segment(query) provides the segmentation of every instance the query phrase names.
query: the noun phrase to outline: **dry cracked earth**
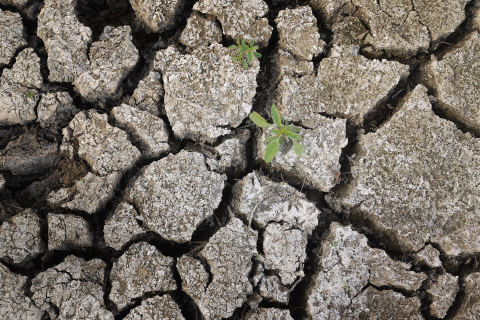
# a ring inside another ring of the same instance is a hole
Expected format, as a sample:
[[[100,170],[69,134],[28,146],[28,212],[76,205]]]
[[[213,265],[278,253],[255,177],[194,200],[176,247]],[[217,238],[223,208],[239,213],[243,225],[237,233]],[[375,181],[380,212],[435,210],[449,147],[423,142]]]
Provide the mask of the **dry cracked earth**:
[[[0,320],[150,320],[384,319],[480,319],[480,185],[480,0],[248,0],[0,0]],[[247,116],[254,110],[267,118],[274,102],[286,119],[301,127],[305,154],[298,159],[289,143],[284,144],[272,163],[263,162],[267,132],[255,127]],[[263,57],[245,68],[229,59],[237,52],[229,48],[239,37],[254,41]]]

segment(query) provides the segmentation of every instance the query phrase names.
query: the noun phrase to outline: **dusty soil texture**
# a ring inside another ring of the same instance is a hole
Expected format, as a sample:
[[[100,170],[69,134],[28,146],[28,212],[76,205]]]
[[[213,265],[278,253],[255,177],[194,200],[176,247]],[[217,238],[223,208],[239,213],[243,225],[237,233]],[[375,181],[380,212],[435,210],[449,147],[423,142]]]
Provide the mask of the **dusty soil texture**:
[[[0,320],[266,320],[443,319],[480,320],[480,0],[0,0]],[[274,102],[284,118],[299,127],[305,152],[299,159],[288,140],[269,164],[264,161],[269,130],[256,127],[248,117],[253,110],[272,122],[271,106]],[[254,42],[262,56],[244,65],[231,59],[239,51],[231,48],[240,39]]]

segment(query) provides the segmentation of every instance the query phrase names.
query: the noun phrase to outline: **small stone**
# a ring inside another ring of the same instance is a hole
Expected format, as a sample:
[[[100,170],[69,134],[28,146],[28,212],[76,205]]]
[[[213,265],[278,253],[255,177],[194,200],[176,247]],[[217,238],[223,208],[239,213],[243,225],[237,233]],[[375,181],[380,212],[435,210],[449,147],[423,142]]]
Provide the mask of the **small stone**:
[[[89,45],[92,41],[92,33],[91,29],[85,26],[78,21],[76,11],[77,0],[45,0],[45,4],[38,17],[38,27],[37,34],[44,42],[48,55],[49,80],[53,82],[72,82],[81,74],[89,70],[90,63],[87,57],[87,52]]]
[[[423,265],[427,265],[428,267],[433,268],[441,267],[442,263],[440,259],[440,252],[432,246],[430,245],[426,245],[422,250],[415,254],[415,256],[418,262]]]
[[[27,48],[20,52],[16,58],[16,62],[11,69],[5,68],[0,79],[0,126],[13,125],[18,124],[23,125],[36,119],[35,107],[39,98],[38,90],[43,87],[43,79],[40,72],[40,60],[32,48]]]
[[[89,214],[93,214],[105,206],[108,201],[114,196],[115,190],[121,178],[120,174],[115,172],[105,176],[98,176],[89,172],[88,174],[81,179],[76,181],[74,187],[68,188],[63,188],[55,192],[51,192],[48,197],[47,200],[52,206],[66,208],[73,210],[78,210],[83,211]]]
[[[290,52],[295,55],[301,60],[311,61],[314,58],[321,54],[324,50],[325,43],[320,37],[317,26],[317,20],[314,16],[310,7],[308,5],[294,9],[288,9],[280,11],[277,18],[275,20],[279,34],[279,47]]]
[[[472,65],[477,64],[480,58],[480,34],[475,32],[459,43],[458,47],[445,55],[442,60],[438,60],[434,57],[425,69],[424,76],[427,87],[433,88],[438,99],[438,106],[452,117],[460,121],[477,132],[480,132],[480,113],[478,107],[480,103],[480,72],[479,68],[472,68]]]
[[[460,288],[458,284],[458,276],[452,276],[449,272],[441,275],[429,286],[428,286],[426,291],[429,298],[432,302],[430,306],[430,314],[438,318],[443,319],[446,315],[448,310],[453,304],[455,300],[457,293]]]
[[[117,126],[124,130],[133,137],[132,141],[137,144],[144,157],[149,158],[159,157],[160,155],[169,151],[170,147],[168,143],[169,134],[168,129],[163,120],[145,111],[142,111],[123,103],[120,107],[115,107],[111,112]]]
[[[37,275],[32,281],[31,290],[33,294],[32,299],[38,307],[48,312],[51,319],[92,319],[113,320],[114,316],[106,308],[104,302],[104,293],[103,288],[106,263],[99,259],[95,259],[87,261],[72,255],[70,255],[60,264],[46,270]]]
[[[6,181],[3,175],[1,173],[0,175],[0,191],[1,193],[4,189],[6,184]]]
[[[427,276],[423,273],[416,273],[410,270],[410,264],[392,260],[383,250],[368,247],[366,236],[352,230],[350,226],[345,227],[333,221],[320,248],[320,256],[318,270],[311,285],[308,289],[308,296],[307,311],[313,319],[339,319],[341,314],[347,314],[346,310],[354,310],[355,298],[369,283],[378,287],[388,286],[411,292],[418,290]],[[347,319],[358,319],[358,314],[369,306],[361,306],[356,312],[357,317],[351,317]],[[417,298],[411,298],[418,302],[418,308],[420,304]],[[401,296],[394,299],[405,299]],[[360,300],[359,304],[365,303]],[[361,297],[365,298],[365,293]],[[374,313],[378,311],[374,309]]]
[[[214,154],[206,160],[206,162],[210,170],[222,173],[238,173],[243,171],[247,168],[246,144],[249,139],[251,134],[249,130],[245,129],[240,129],[238,132],[215,147],[213,149]]]
[[[271,36],[273,28],[268,23],[266,16],[268,12],[268,6],[263,0],[252,0],[247,5],[241,0],[200,0],[194,4],[193,9],[202,13],[212,15],[222,24],[223,33],[232,39],[241,39],[245,38],[247,41],[254,40],[256,46],[266,47]]]
[[[308,76],[297,79],[292,76],[284,77],[279,86],[277,98],[279,102],[278,109],[287,120],[301,123],[306,126],[311,128],[315,126],[315,121],[319,114],[327,114],[337,117],[349,118],[356,123],[363,123],[365,115],[375,111],[393,92],[400,81],[405,79],[409,74],[409,66],[394,61],[380,60],[370,60],[360,55],[354,56],[350,54],[340,56],[332,54],[327,58],[323,59],[320,63],[317,77]]]
[[[100,114],[94,110],[89,110],[78,113],[70,123],[65,132],[62,145],[62,149],[67,149],[78,140],[78,156],[87,162],[95,174],[102,176],[113,173],[122,173],[132,168],[141,155],[139,151],[129,141],[125,132],[110,125],[106,114]]]
[[[41,127],[56,132],[67,125],[80,110],[73,105],[73,100],[68,92],[53,92],[51,93],[42,94],[38,107],[37,114],[38,112],[38,121]]]
[[[135,299],[141,298],[147,293],[172,291],[176,289],[177,285],[173,276],[173,267],[175,262],[173,258],[162,255],[155,247],[144,242],[140,242],[131,246],[113,265],[110,276],[112,287],[109,299],[116,304],[120,311],[132,304]]]
[[[476,177],[480,175],[480,142],[469,134],[465,134],[459,130],[454,123],[439,117],[433,112],[425,87],[420,85],[409,93],[394,115],[376,131],[362,136],[355,148],[357,156],[352,164],[351,170],[353,178],[350,182],[325,198],[335,211],[350,214],[350,219],[360,219],[376,233],[390,239],[387,243],[398,250],[418,252],[429,242],[436,244],[447,256],[457,256],[461,254],[472,254],[480,251],[480,232],[478,225],[480,191]]]
[[[193,12],[187,21],[187,24],[181,35],[179,40],[182,45],[195,49],[201,46],[209,46],[213,43],[222,43],[222,31],[220,27],[213,16],[208,16],[204,17],[197,12]]]
[[[424,319],[420,311],[421,303],[418,297],[413,297],[407,298],[401,294],[393,291],[394,290],[385,290],[381,291],[369,286],[368,288],[352,299],[349,309],[342,314],[342,319],[354,320],[357,319],[399,319],[420,320]],[[324,318],[327,319],[337,319],[337,317],[333,317],[331,318]]]
[[[288,304],[289,300],[289,295],[290,291],[287,287],[283,286],[278,276],[274,275],[269,276],[264,276],[261,280],[259,288],[261,296],[266,299],[273,302],[284,304]]]
[[[33,210],[28,209],[16,215],[2,224],[0,228],[0,258],[9,263],[18,264],[22,264],[36,257],[45,251],[45,245],[42,240],[41,235],[40,220]]]
[[[134,207],[126,202],[122,202],[115,210],[112,216],[106,220],[104,228],[104,234],[106,245],[113,248],[116,250],[121,250],[123,246],[140,235],[145,233],[144,229],[138,223],[141,219]]]
[[[9,64],[12,58],[17,51],[22,47],[28,45],[24,38],[24,29],[21,17],[19,13],[15,13],[8,11],[4,11],[0,10],[0,67],[2,67]]]
[[[0,151],[0,170],[9,170],[14,175],[29,175],[43,172],[57,165],[59,161],[59,157],[58,144],[49,142],[29,133],[25,133],[17,139],[10,142],[4,150]]]
[[[209,264],[213,280],[208,284],[209,277],[200,261],[192,258],[182,257],[176,265],[184,284],[182,287],[185,292],[190,295],[206,320],[228,318],[234,313],[235,309],[241,306],[253,292],[248,276],[252,267],[252,258],[257,252],[256,245],[258,232],[247,228],[240,219],[234,218],[226,226],[219,229],[210,239],[208,243],[200,253],[201,257]]]
[[[209,47],[201,47],[193,51],[192,54],[182,55],[172,46],[164,50],[158,52],[155,61],[155,70],[162,72],[164,82],[165,96],[164,100],[166,113],[176,136],[181,139],[187,138],[192,140],[214,142],[218,137],[231,133],[230,128],[239,126],[250,113],[257,86],[256,79],[260,65],[258,59],[254,59],[249,68],[245,69],[237,63],[231,60],[234,50],[226,48],[219,44],[213,44]]]
[[[124,320],[184,320],[180,308],[170,296],[169,294],[166,294],[162,296],[156,296],[152,298],[146,299],[142,301],[141,305],[131,310]]]
[[[143,111],[149,112],[151,114],[158,117],[162,113],[160,110],[162,106],[161,103],[163,102],[164,92],[162,82],[162,78],[160,73],[152,70],[148,74],[144,79],[139,82],[138,86],[129,100],[129,105]]]
[[[186,0],[173,0],[169,1],[165,0],[129,0],[136,17],[140,24],[149,32],[160,33],[172,28],[175,24],[176,18],[180,13]]]
[[[198,152],[188,152],[183,150],[175,156],[170,155],[145,167],[141,175],[133,184],[127,195],[128,201],[139,210],[145,228],[159,234],[166,239],[182,243],[189,241],[193,233],[201,222],[213,215],[214,211],[219,205],[222,198],[222,191],[224,187],[226,176],[207,170],[204,157]]]
[[[67,250],[73,248],[89,247],[93,245],[93,238],[87,221],[79,216],[67,214],[56,214],[48,213],[48,250]]]
[[[2,297],[2,303],[0,303],[0,318],[7,320],[41,320],[45,312],[35,306],[34,304],[28,296],[26,291],[27,285],[27,277],[10,272],[8,268],[2,264],[0,264],[0,293]]]
[[[465,295],[462,300],[461,305],[452,320],[477,320],[480,313],[480,273],[472,273],[465,278],[464,283],[464,289]]]
[[[249,311],[245,317],[245,320],[269,320],[273,319],[278,320],[293,320],[293,319],[290,314],[289,310],[286,310],[274,308],[260,308],[253,310]]]
[[[138,51],[132,42],[131,30],[130,26],[124,26],[116,28],[107,25],[100,36],[99,41],[92,44],[89,53],[90,61],[91,65],[89,70],[79,75],[73,83],[77,92],[79,92],[83,98],[90,102],[104,101],[114,97],[118,89],[121,82],[135,66],[139,58]]]
[[[330,119],[317,114],[315,121],[316,129],[303,129],[299,134],[303,139],[299,142],[304,146],[305,151],[300,158],[295,153],[290,140],[281,146],[275,157],[269,164],[273,169],[277,170],[285,177],[294,183],[297,183],[326,192],[333,188],[338,182],[338,176],[332,168],[340,168],[339,160],[343,148],[347,145],[346,130],[346,119]],[[259,134],[256,134],[257,158],[264,159],[266,144],[263,142],[270,134],[268,129],[258,130]]]
[[[23,9],[27,4],[30,1],[28,0],[0,0],[0,4],[4,5],[5,6],[13,6],[19,9]]]

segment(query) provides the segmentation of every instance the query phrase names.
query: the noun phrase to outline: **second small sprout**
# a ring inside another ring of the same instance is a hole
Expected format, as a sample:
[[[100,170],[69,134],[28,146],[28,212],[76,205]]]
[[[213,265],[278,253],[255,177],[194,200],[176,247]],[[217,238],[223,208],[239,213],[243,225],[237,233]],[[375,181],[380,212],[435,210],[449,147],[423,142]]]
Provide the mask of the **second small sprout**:
[[[239,53],[236,57],[231,57],[232,60],[237,62],[241,64],[245,69],[248,69],[248,64],[245,58],[244,57],[245,53],[247,55],[248,61],[252,62],[254,58],[254,57],[259,58],[261,57],[261,54],[257,52],[258,46],[254,46],[254,42],[255,41],[251,40],[249,46],[246,42],[246,39],[242,39],[240,42],[240,39],[237,39],[237,45],[233,45],[228,48],[233,49],[239,49]]]

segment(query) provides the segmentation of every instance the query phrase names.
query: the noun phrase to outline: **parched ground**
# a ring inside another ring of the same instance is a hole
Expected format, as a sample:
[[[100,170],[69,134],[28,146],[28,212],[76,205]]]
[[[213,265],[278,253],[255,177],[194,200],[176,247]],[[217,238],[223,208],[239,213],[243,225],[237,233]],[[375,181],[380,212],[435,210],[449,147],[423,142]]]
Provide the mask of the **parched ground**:
[[[250,320],[423,319],[480,320],[480,0],[302,0],[0,0],[0,320],[176,320],[217,319]],[[282,145],[276,157],[268,164],[264,161],[267,131],[256,127],[247,116],[254,110],[271,121],[270,107],[274,103],[287,120],[299,127],[305,152],[299,159],[289,141]],[[238,53],[229,47],[239,39],[253,40],[262,56],[244,67],[230,58]]]

